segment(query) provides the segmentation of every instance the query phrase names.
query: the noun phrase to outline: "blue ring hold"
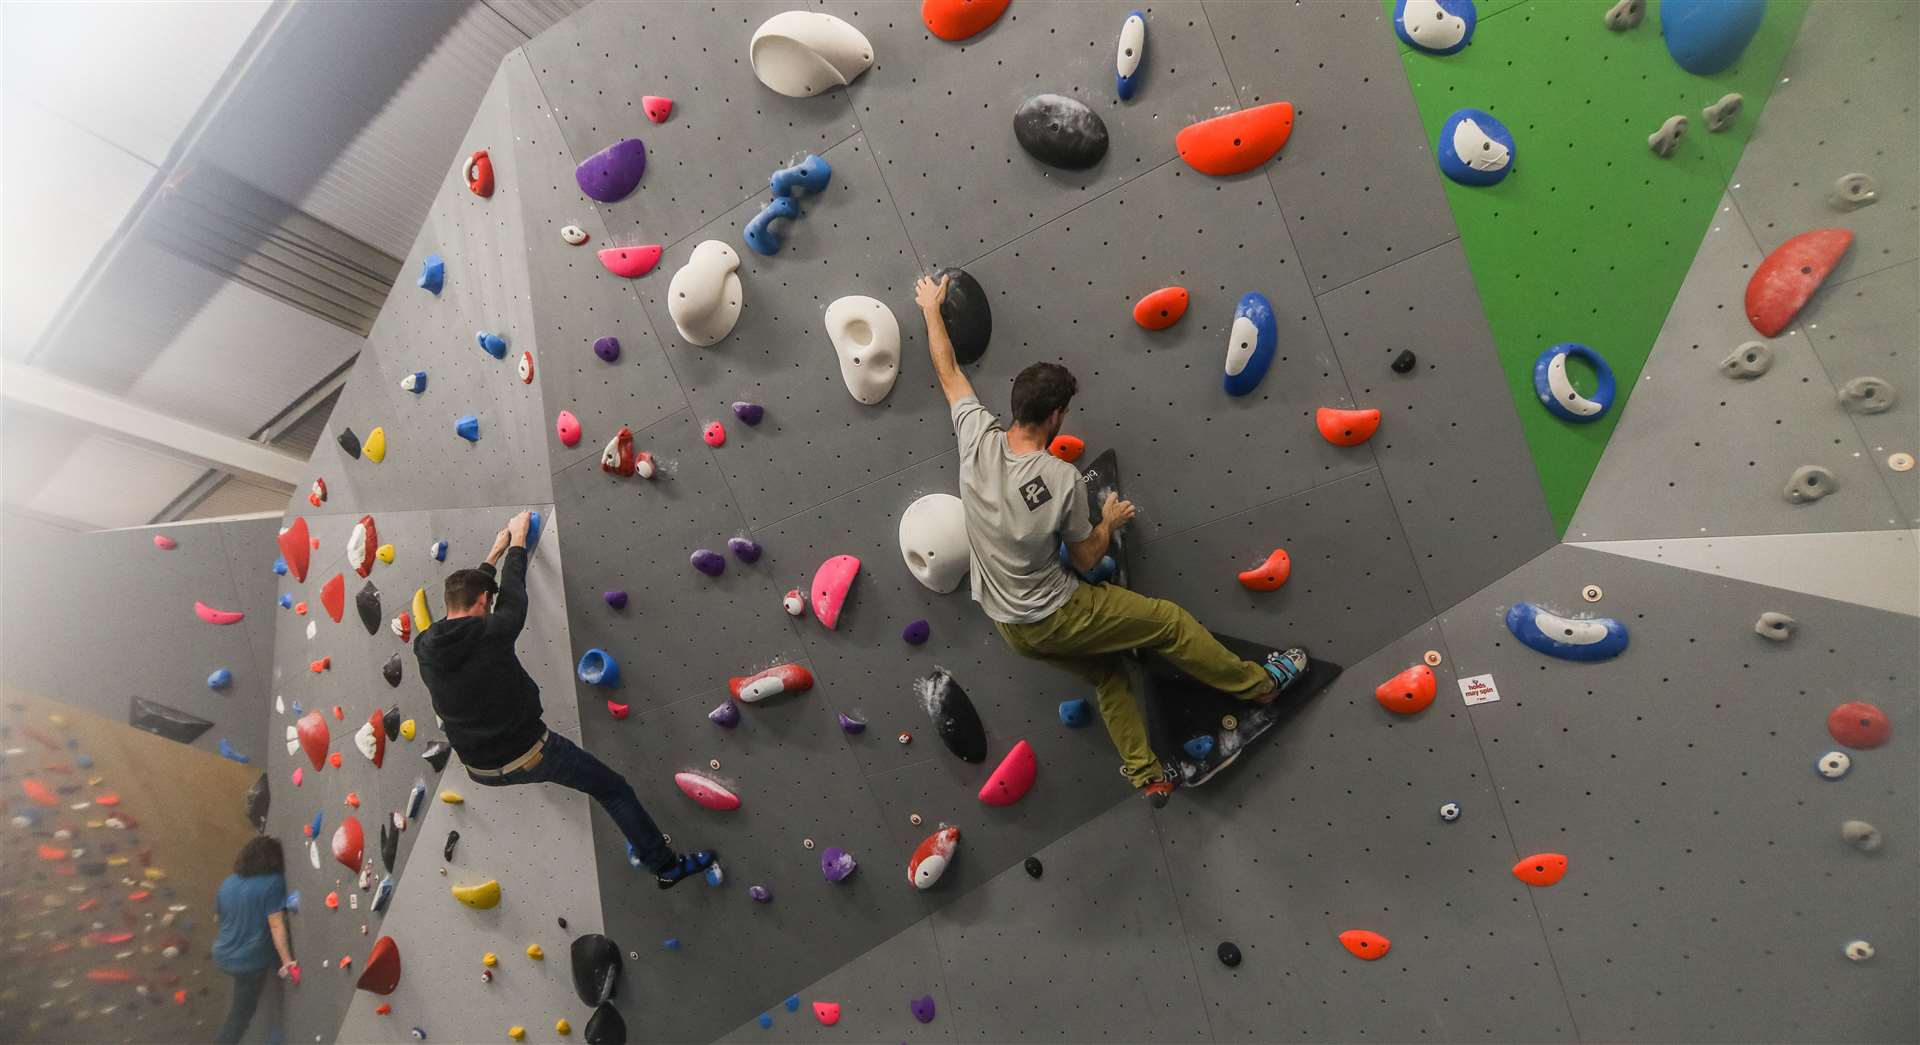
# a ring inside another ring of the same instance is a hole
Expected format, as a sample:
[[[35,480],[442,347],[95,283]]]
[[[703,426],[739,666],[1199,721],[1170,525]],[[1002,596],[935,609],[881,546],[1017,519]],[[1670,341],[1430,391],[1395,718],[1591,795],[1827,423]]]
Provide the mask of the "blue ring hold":
[[[1139,62],[1131,75],[1122,76],[1116,71],[1116,94],[1121,101],[1130,100],[1136,92],[1138,86],[1146,71],[1145,57],[1146,25],[1144,14],[1137,9],[1129,13],[1128,20],[1123,20],[1123,33],[1125,26],[1125,22],[1134,18],[1141,18],[1142,32],[1141,52],[1138,56]]]
[[[783,248],[783,235],[772,227],[774,220],[792,220],[800,217],[801,211],[796,201],[792,197],[781,196],[775,198],[743,227],[743,238],[752,250],[764,256],[773,256]]]
[[[606,688],[615,688],[620,680],[620,670],[616,659],[605,651],[598,648],[590,648],[582,657],[577,666],[577,676],[581,682]]]
[[[1518,602],[1508,610],[1505,620],[1508,629],[1519,641],[1538,652],[1564,660],[1588,662],[1610,659],[1624,650],[1629,642],[1628,631],[1622,623],[1613,618],[1592,618],[1580,622],[1601,625],[1606,633],[1600,641],[1589,643],[1574,643],[1565,641],[1542,630],[1537,617],[1545,611],[1533,603]]]
[[[1534,371],[1534,389],[1537,397],[1549,412],[1567,421],[1575,423],[1591,423],[1599,420],[1609,413],[1616,395],[1616,379],[1611,367],[1601,355],[1588,346],[1578,343],[1560,343],[1545,349],[1536,360]],[[1554,360],[1561,355],[1585,360],[1597,373],[1598,385],[1594,394],[1584,398],[1599,405],[1601,409],[1591,414],[1580,414],[1566,407],[1553,392],[1549,380],[1549,374]]]
[[[1477,26],[1477,13],[1473,0],[1436,0],[1445,13],[1461,18],[1465,24],[1463,36],[1457,44],[1446,48],[1435,48],[1424,46],[1410,35],[1405,24],[1407,0],[1397,0],[1393,17],[1393,26],[1396,34],[1403,43],[1425,53],[1444,56],[1456,53],[1470,44]]]
[[[1442,124],[1435,147],[1437,163],[1445,176],[1460,184],[1477,187],[1491,186],[1501,181],[1511,173],[1517,161],[1517,146],[1510,131],[1496,118],[1483,110],[1464,108],[1453,112]],[[1497,170],[1477,170],[1456,153],[1453,142],[1455,129],[1468,118],[1472,120],[1490,140],[1508,150],[1507,163]]]
[[[1236,320],[1246,318],[1252,322],[1256,330],[1256,342],[1254,350],[1238,374],[1223,373],[1223,385],[1229,396],[1242,396],[1252,392],[1262,381],[1274,356],[1277,343],[1277,327],[1270,302],[1263,294],[1256,291],[1246,293],[1239,301],[1234,314]]]
[[[776,197],[818,194],[826,188],[830,181],[832,170],[830,164],[818,155],[810,153],[800,162],[774,172],[769,179],[771,192]]]

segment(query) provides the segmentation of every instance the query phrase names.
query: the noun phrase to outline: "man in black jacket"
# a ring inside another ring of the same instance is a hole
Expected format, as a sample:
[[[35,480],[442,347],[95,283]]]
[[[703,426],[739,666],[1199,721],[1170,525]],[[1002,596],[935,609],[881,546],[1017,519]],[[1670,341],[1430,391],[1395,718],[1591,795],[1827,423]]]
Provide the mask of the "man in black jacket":
[[[585,793],[597,801],[626,836],[630,864],[652,870],[662,890],[713,865],[716,853],[704,849],[682,856],[673,852],[624,777],[565,737],[551,732],[544,725],[538,687],[518,661],[514,646],[529,609],[525,583],[530,512],[521,512],[500,532],[487,559],[479,568],[455,571],[445,582],[446,617],[421,633],[413,643],[420,672],[449,741],[474,782],[488,787],[550,782]],[[504,558],[496,583],[496,566]]]

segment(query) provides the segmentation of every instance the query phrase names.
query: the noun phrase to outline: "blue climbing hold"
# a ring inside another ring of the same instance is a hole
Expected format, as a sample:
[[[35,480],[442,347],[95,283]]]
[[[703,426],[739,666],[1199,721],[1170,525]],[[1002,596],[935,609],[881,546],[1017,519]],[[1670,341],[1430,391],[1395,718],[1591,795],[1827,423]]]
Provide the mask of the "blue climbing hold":
[[[222,667],[211,672],[207,679],[207,684],[209,688],[217,690],[227,687],[232,682],[232,673],[228,668]]]
[[[77,767],[83,769],[90,768],[94,765],[94,761],[89,754],[79,754],[75,756],[74,762]]]
[[[1146,25],[1143,13],[1134,9],[1125,20],[1119,35],[1116,56],[1116,94],[1121,101],[1130,100],[1136,92],[1141,78],[1146,36]]]
[[[1084,698],[1074,698],[1060,703],[1058,707],[1059,718],[1062,724],[1071,728],[1079,728],[1088,725],[1091,720],[1090,706]]]
[[[276,557],[272,566],[272,570],[275,574],[285,576],[288,572],[288,568],[286,563],[284,557]]]
[[[1485,111],[1467,108],[1454,112],[1443,122],[1435,150],[1438,163],[1444,175],[1460,184],[1481,187],[1497,184],[1507,176],[1517,155],[1517,150],[1512,134],[1501,122]]]
[[[577,666],[577,677],[584,683],[610,688],[616,687],[620,680],[620,670],[616,659],[605,651],[598,648],[591,648],[582,656]]]
[[[439,562],[444,562],[447,554],[447,546],[448,542],[444,540],[439,540],[432,543],[430,547],[430,557]]]
[[[725,879],[725,874],[722,866],[716,863],[707,868],[703,876],[708,886],[717,887],[723,884]]]
[[[663,941],[662,946],[664,950],[673,951],[678,951],[681,947],[681,941],[676,937],[669,937]]]
[[[1211,735],[1202,735],[1190,739],[1182,745],[1182,749],[1187,756],[1197,761],[1203,761],[1211,755],[1215,746],[1215,738]]]
[[[476,340],[480,347],[490,355],[497,359],[503,359],[507,351],[508,343],[506,339],[496,334],[484,330],[476,332]]]
[[[1117,571],[1117,564],[1111,556],[1103,556],[1093,569],[1083,572],[1079,571],[1074,567],[1068,546],[1063,542],[1058,546],[1057,557],[1063,568],[1076,575],[1089,584],[1101,584],[1111,579]]]
[[[416,371],[401,380],[400,385],[402,389],[418,395],[424,393],[428,384],[428,376],[426,371]]]
[[[775,171],[770,177],[770,188],[774,197],[789,197],[801,195],[817,194],[825,189],[830,181],[832,170],[827,161],[815,154],[808,154],[803,160],[788,167]]]
[[[1251,392],[1260,384],[1274,356],[1277,344],[1277,327],[1270,302],[1260,292],[1247,292],[1239,301],[1231,326],[1223,380],[1225,391],[1231,396],[1243,396]]]
[[[290,704],[291,710],[291,714],[297,718],[303,714],[303,709],[300,701],[295,701]]]
[[[441,293],[444,285],[445,265],[439,254],[429,254],[423,259],[419,276],[416,281],[417,286],[437,296]]]
[[[785,1002],[786,1011],[793,1012],[798,1011],[801,1001],[797,994],[788,997]]]
[[[1405,44],[1423,52],[1439,55],[1452,55],[1470,44],[1477,22],[1477,14],[1473,0],[1397,0],[1393,21],[1395,32]]]
[[[792,197],[775,197],[743,229],[743,238],[750,248],[761,255],[770,256],[777,254],[783,247],[782,235],[771,226],[775,220],[794,220],[802,215],[798,204]]]
[[[1765,0],[1663,0],[1659,10],[1662,36],[1671,56],[1685,71],[1704,76],[1720,73],[1733,65],[1758,31],[1765,12]]]
[[[1589,346],[1577,343],[1561,343],[1549,347],[1537,357],[1534,369],[1534,389],[1537,397],[1550,413],[1570,422],[1589,423],[1604,417],[1613,403],[1616,393],[1616,379],[1607,361]],[[1581,395],[1573,386],[1567,372],[1568,358],[1578,358],[1589,364],[1597,374],[1597,388],[1591,397]]]
[[[536,509],[529,512],[530,518],[526,541],[526,551],[530,558],[535,551],[543,528],[543,514]]]
[[[1576,661],[1597,661],[1613,658],[1628,646],[1629,636],[1624,624],[1612,618],[1577,619],[1563,617],[1549,612],[1532,603],[1518,602],[1506,613],[1506,623],[1510,632],[1524,644],[1538,652],[1561,659]]]
[[[288,893],[283,903],[283,909],[296,914],[300,912],[301,898],[300,890],[293,890]]]
[[[767,1013],[761,1013],[757,1020],[759,1026],[764,1029],[768,1029],[772,1027],[773,1023],[773,1017]]]
[[[464,415],[456,420],[455,427],[456,434],[470,442],[477,442],[479,438],[479,423],[476,417],[472,415]]]
[[[320,837],[323,824],[323,811],[317,810],[314,814],[308,830],[309,837],[316,839]]]
[[[250,757],[237,751],[226,738],[222,737],[218,743],[218,749],[221,756],[231,761],[241,764],[250,764]]]
[[[284,609],[291,609],[294,605],[294,601],[290,593],[283,593],[279,599],[280,606]]]

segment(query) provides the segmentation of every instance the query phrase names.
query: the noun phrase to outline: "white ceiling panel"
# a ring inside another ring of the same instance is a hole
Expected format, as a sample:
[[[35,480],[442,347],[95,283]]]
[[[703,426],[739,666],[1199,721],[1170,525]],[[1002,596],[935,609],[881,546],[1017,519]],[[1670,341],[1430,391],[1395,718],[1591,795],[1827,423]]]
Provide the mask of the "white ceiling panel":
[[[88,435],[79,441],[59,464],[53,475],[25,503],[30,511],[104,528],[145,525],[205,472],[203,468],[111,440],[99,435]]]

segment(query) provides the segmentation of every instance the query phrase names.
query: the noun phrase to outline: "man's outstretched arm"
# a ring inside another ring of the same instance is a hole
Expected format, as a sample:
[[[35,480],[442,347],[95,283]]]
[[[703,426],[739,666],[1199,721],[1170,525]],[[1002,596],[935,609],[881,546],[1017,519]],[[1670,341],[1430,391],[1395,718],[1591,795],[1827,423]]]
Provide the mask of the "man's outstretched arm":
[[[916,301],[920,306],[928,333],[928,345],[931,361],[942,390],[950,406],[965,398],[974,396],[974,391],[958,364],[940,309],[947,293],[949,277],[943,277],[937,281],[923,274],[915,284]]]
[[[515,638],[524,626],[528,605],[525,581],[528,561],[526,541],[530,518],[529,512],[521,512],[511,519],[506,532],[510,542],[500,572],[497,597],[487,625],[489,633],[503,636],[509,639]]]

